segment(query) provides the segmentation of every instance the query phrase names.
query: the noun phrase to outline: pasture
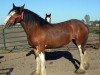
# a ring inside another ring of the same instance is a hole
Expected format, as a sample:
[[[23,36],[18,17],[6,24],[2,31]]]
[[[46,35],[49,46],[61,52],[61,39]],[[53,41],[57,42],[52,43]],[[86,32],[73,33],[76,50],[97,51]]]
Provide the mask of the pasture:
[[[15,27],[16,28],[5,29],[7,30],[3,31],[1,27],[0,30],[2,30],[2,32],[0,32],[0,75],[31,75],[31,73],[34,69],[35,72],[36,65],[35,58],[33,54],[29,54],[29,53],[31,50],[31,48],[29,48],[29,45],[27,45],[26,35],[21,27],[17,28]],[[79,53],[77,49],[74,44],[71,43],[61,48],[49,50],[46,51],[46,65],[47,75],[78,75],[74,73],[76,67],[80,65],[79,64],[75,64],[74,65],[73,60],[80,61]],[[100,55],[99,40],[99,35],[97,34],[90,33],[86,48],[88,53],[89,60],[90,66],[86,73],[82,75],[99,75],[100,73]],[[5,32],[5,34],[1,33],[3,32]],[[4,39],[5,37],[5,41]]]

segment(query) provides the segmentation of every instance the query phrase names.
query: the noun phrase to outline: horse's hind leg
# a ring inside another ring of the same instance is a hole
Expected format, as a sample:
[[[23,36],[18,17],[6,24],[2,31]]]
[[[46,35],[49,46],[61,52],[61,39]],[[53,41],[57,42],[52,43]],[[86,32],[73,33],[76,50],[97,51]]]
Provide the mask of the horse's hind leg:
[[[79,68],[76,72],[76,73],[81,74],[85,73],[85,70],[88,69],[89,65],[86,58],[86,52],[84,48],[84,46],[80,45],[78,45],[79,53],[80,51],[81,62]]]
[[[76,73],[80,74],[85,73],[85,70],[88,69],[89,65],[87,61],[86,54],[86,52],[84,48],[85,43],[83,44],[79,44],[79,41],[75,40],[77,39],[73,39],[72,42],[78,47],[80,54],[81,60],[80,65],[78,70],[76,70]]]
[[[81,45],[78,45],[78,47],[80,54],[81,60],[79,68],[76,72],[76,73],[81,74],[85,73],[84,62],[84,53],[81,47]]]
[[[86,71],[89,67],[88,59],[86,50],[85,49],[83,45],[82,48],[81,46],[83,53],[84,51],[84,57],[83,61],[84,59],[83,64],[84,68]]]

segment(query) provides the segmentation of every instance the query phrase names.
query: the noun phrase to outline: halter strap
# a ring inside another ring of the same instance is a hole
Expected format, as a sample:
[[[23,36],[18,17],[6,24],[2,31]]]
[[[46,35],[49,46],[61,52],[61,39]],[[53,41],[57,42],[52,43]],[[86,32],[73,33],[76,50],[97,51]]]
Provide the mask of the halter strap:
[[[19,16],[17,18],[18,21],[22,21],[23,20],[24,12],[25,11],[21,12]]]
[[[24,14],[24,10],[21,14],[21,18],[23,21]]]

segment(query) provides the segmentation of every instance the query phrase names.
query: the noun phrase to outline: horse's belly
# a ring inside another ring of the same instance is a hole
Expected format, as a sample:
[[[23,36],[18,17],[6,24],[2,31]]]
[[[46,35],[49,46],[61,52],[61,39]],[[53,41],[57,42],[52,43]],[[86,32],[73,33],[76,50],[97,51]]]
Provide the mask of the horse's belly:
[[[50,39],[52,40],[46,45],[46,48],[58,48],[63,46],[66,45],[71,41],[70,36],[65,37],[63,38],[64,37],[57,39],[52,39],[54,40]]]
[[[46,49],[58,48],[62,47],[67,44],[63,44],[61,45],[46,45]]]

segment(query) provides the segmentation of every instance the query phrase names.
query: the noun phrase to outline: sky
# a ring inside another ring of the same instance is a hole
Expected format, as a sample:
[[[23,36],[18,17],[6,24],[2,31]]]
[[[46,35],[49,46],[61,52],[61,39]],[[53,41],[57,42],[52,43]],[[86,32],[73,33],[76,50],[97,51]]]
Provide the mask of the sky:
[[[12,8],[13,3],[17,6],[23,6],[21,5],[25,4],[25,8],[30,10],[41,16],[42,18],[46,18],[45,17],[46,12],[47,14],[51,13],[51,19],[52,23],[56,23],[65,21],[71,19],[77,19],[81,20],[85,18],[83,17],[88,14],[89,16],[90,14],[90,20],[100,20],[100,0],[2,0],[0,3],[0,24],[4,24],[4,20],[6,17],[8,13]]]

